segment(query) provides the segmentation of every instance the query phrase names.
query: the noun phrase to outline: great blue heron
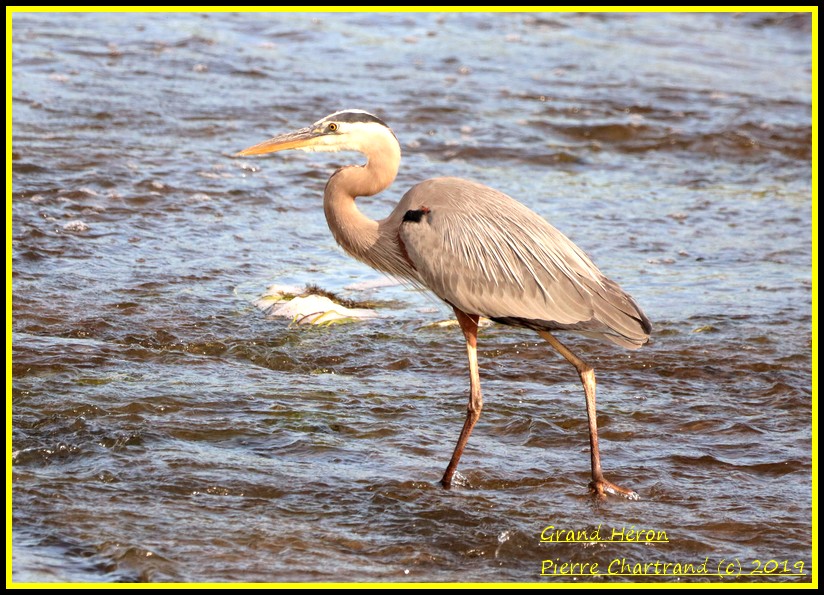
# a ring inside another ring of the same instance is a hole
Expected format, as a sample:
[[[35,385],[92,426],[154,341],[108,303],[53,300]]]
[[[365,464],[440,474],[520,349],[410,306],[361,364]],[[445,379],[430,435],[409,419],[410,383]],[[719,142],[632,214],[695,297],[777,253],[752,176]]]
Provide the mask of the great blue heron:
[[[549,331],[574,331],[635,349],[647,343],[652,325],[633,299],[611,280],[605,277],[581,249],[537,214],[505,194],[475,182],[449,177],[429,179],[410,188],[387,218],[375,222],[359,212],[354,198],[375,195],[390,186],[398,171],[401,155],[400,145],[393,131],[379,118],[362,110],[345,110],[331,114],[308,127],[272,138],[237,153],[240,157],[293,149],[308,151],[358,151],[367,157],[366,165],[342,167],[333,173],[325,188],[323,205],[327,223],[338,244],[350,255],[380,271],[427,288],[452,307],[466,339],[470,377],[468,413],[453,454],[440,483],[450,487],[461,455],[483,408],[476,351],[479,316],[498,322],[534,330],[577,369],[585,390],[591,453],[591,491],[603,498],[606,492],[637,500],[637,493],[608,482],[602,473],[598,443],[594,370],[554,337]]]

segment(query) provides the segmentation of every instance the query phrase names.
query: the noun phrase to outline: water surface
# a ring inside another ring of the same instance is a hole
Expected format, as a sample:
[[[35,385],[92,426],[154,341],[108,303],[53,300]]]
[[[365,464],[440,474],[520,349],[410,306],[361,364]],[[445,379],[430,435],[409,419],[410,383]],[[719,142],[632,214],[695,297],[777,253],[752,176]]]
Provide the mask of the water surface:
[[[808,14],[15,14],[13,42],[13,492],[15,581],[343,581],[562,582],[540,574],[543,560],[582,562],[702,562],[772,560],[811,567],[811,26]],[[484,182],[520,199],[571,237],[640,303],[656,328],[650,344],[635,353],[570,335],[567,343],[597,369],[603,466],[611,480],[638,490],[640,502],[588,498],[588,446],[583,394],[574,370],[531,332],[494,325],[482,332],[479,349],[485,408],[460,465],[467,485],[447,491],[437,485],[463,422],[468,384],[462,337],[457,329],[426,326],[449,316],[448,308],[351,260],[336,247],[323,219],[321,198],[327,175],[356,156],[295,153],[258,160],[232,159],[235,151],[343,108],[363,108],[385,118],[403,144],[404,160],[393,188],[360,204],[371,217],[383,217],[408,187],[429,177],[451,174]],[[316,285],[377,304],[383,317],[361,324],[312,329],[266,318],[250,304],[270,283]],[[544,527],[595,528],[666,530],[670,543],[541,544]],[[809,576],[727,578],[771,582],[809,580]],[[601,576],[574,580],[609,582],[663,579]]]

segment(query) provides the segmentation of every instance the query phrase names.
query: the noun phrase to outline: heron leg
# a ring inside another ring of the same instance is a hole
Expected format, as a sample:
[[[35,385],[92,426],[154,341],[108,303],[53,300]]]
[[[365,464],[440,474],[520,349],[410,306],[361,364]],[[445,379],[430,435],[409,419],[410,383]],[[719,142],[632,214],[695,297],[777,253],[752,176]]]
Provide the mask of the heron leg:
[[[456,470],[459,461],[473,428],[480,416],[483,403],[481,392],[477,358],[477,344],[478,316],[467,314],[457,308],[453,308],[466,340],[470,377],[470,393],[466,419],[451,459],[441,481],[442,485],[448,489],[451,485],[453,476]]]
[[[539,331],[539,335],[544,339],[575,367],[578,372],[582,382],[586,398],[586,407],[588,419],[591,454],[591,464],[592,480],[589,485],[591,492],[602,499],[607,494],[620,495],[631,500],[639,499],[637,493],[631,490],[617,486],[605,479],[601,467],[598,440],[598,434],[596,414],[596,385],[594,369],[575,355],[564,345],[547,331]]]

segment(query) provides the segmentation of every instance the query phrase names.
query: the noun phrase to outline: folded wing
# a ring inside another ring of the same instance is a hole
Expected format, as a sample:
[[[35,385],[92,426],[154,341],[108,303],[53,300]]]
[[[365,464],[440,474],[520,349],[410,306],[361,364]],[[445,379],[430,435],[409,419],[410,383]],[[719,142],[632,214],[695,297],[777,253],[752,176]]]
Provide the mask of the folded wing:
[[[629,348],[636,348],[646,343],[651,327],[649,321],[631,297],[614,282],[604,276],[581,249],[537,214],[506,195],[485,186],[457,178],[437,178],[417,185],[407,193],[398,205],[399,235],[409,258],[426,286],[442,299],[468,313],[481,315],[503,323],[543,330],[572,330],[611,341]]]

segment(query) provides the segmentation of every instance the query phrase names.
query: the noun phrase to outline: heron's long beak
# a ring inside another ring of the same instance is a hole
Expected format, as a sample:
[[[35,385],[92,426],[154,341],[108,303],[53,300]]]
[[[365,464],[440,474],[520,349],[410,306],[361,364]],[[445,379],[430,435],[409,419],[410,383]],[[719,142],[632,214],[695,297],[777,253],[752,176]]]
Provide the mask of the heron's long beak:
[[[291,149],[305,149],[313,146],[317,144],[317,139],[323,136],[322,132],[316,130],[310,127],[306,127],[293,132],[283,134],[245,149],[235,154],[235,156],[245,156],[258,155]]]

